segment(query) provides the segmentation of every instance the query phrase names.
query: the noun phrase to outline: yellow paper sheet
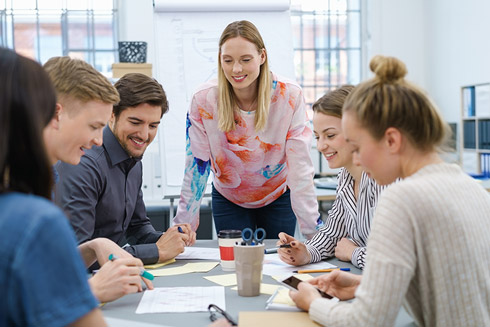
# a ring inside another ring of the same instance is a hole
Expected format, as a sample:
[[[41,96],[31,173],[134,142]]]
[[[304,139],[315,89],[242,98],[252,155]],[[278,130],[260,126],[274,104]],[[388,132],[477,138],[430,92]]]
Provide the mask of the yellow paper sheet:
[[[280,287],[282,286],[278,285],[275,285],[271,284],[261,283],[260,288],[260,293],[263,294],[267,294],[271,295],[275,293],[276,290]],[[238,290],[238,287],[236,286],[234,287],[232,287],[231,290]]]
[[[220,263],[218,262],[196,262],[194,263],[188,263],[184,265],[186,267],[194,272],[208,272],[218,265]]]
[[[271,302],[276,303],[284,304],[296,307],[296,305],[289,295],[289,289],[288,289],[281,287],[278,291],[276,295]]]
[[[156,269],[161,267],[175,262],[177,260],[173,259],[171,259],[162,263],[153,264],[149,265],[145,265],[144,268],[147,269]]]
[[[304,327],[319,327],[320,325],[310,319],[308,313],[304,312],[294,312],[272,311],[263,311],[257,312],[250,311],[246,312],[239,312],[239,320],[238,322],[240,327],[268,327],[272,326],[291,327],[295,327],[299,326]]]
[[[168,268],[152,270],[151,273],[156,277],[176,275],[183,274],[198,272],[207,272],[214,268],[219,262],[199,262],[197,263],[188,263],[180,267]]]
[[[221,275],[209,276],[204,276],[204,278],[210,281],[220,285],[223,286],[230,286],[237,285],[237,280],[236,275],[237,274],[234,273],[230,274]]]
[[[156,277],[167,276],[183,274],[191,273],[193,271],[191,271],[183,266],[179,267],[177,267],[161,269],[152,270],[151,273],[152,274]]]

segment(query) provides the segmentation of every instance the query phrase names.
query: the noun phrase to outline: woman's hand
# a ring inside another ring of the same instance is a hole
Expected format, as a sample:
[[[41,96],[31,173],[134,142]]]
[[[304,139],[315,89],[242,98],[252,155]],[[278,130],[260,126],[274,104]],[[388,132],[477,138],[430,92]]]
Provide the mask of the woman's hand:
[[[279,235],[279,240],[277,246],[284,244],[290,244],[292,248],[279,248],[278,250],[279,258],[284,262],[296,266],[304,265],[311,261],[311,257],[304,243],[300,242],[293,237],[285,233],[281,232]]]
[[[316,278],[309,280],[308,282],[324,292],[341,300],[347,300],[351,299],[355,297],[355,292],[361,281],[362,276],[349,273],[338,270],[335,270],[330,273],[322,275]]]
[[[109,255],[112,254],[119,258],[133,258],[133,256],[123,249],[117,244],[109,239],[105,238],[97,238],[86,242],[78,246],[79,250],[84,261],[87,267],[90,267],[96,260],[102,267],[109,259]]]
[[[133,257],[129,258],[123,258],[106,262],[94,276],[88,280],[93,293],[100,302],[107,302],[115,300],[125,295],[142,291],[141,280],[143,280],[149,289],[153,289],[153,284],[148,280],[140,276],[141,270],[143,268],[143,264],[141,260]]]
[[[306,311],[309,311],[310,306],[313,301],[318,298],[322,298],[320,294],[316,288],[310,284],[304,282],[298,283],[298,291],[291,290],[289,293],[290,296],[297,306],[299,308]]]
[[[335,256],[340,260],[350,262],[351,260],[353,251],[359,246],[347,238],[342,238],[337,244],[335,248]]]

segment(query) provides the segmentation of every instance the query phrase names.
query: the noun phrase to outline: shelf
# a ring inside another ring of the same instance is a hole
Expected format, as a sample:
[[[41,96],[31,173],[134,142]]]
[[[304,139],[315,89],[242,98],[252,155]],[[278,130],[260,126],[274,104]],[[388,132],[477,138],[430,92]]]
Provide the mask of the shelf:
[[[112,63],[113,78],[120,78],[126,74],[131,73],[139,73],[152,77],[152,64],[146,63],[114,63],[113,65]]]
[[[469,85],[461,87],[461,125],[460,130],[461,134],[460,141],[460,149],[462,149],[460,157],[461,163],[464,170],[472,174],[489,174],[490,166],[490,83],[485,83],[481,84]]]

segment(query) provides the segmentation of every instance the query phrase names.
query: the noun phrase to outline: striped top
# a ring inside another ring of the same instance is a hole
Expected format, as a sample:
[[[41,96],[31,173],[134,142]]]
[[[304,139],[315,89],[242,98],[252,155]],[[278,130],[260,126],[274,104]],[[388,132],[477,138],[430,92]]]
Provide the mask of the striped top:
[[[311,262],[317,262],[330,257],[334,256],[336,244],[341,238],[348,237],[359,246],[354,251],[351,258],[351,262],[358,268],[363,269],[365,264],[366,248],[371,222],[380,192],[385,188],[381,186],[363,172],[361,178],[359,186],[359,192],[357,202],[354,193],[354,180],[352,175],[343,167],[338,174],[338,185],[336,198],[328,215],[325,226],[311,239],[305,242],[307,249],[311,256]]]
[[[428,165],[402,181],[387,188],[380,199],[375,214],[368,246],[369,255],[360,285],[356,292],[354,301],[334,303],[328,300],[317,299],[312,302],[309,312],[312,319],[328,326],[393,326],[402,303],[419,326],[490,326],[490,194],[480,185],[466,174],[455,164],[440,163]]]

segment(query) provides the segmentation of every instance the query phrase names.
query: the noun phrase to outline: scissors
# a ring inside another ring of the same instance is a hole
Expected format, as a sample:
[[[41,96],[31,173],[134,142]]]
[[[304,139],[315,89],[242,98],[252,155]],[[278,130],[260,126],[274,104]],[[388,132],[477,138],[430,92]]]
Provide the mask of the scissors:
[[[254,233],[251,228],[246,228],[242,230],[242,238],[246,244],[251,245],[261,244],[263,240],[264,240],[266,236],[266,231],[262,228],[257,228]]]

